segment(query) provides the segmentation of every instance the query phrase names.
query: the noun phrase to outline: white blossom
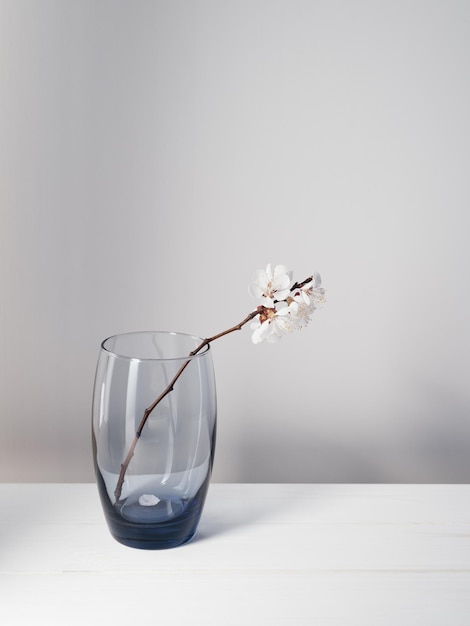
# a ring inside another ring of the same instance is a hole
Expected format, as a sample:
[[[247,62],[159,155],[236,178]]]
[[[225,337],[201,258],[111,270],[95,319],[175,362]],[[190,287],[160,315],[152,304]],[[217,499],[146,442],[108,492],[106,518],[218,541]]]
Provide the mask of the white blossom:
[[[320,274],[315,273],[310,281],[304,284],[299,288],[293,290],[292,296],[294,301],[298,303],[300,308],[302,309],[301,314],[306,316],[306,312],[310,315],[325,302],[325,289],[321,287],[321,279]],[[303,311],[304,307],[306,307],[305,311]]]
[[[253,343],[257,344],[266,341],[270,343],[274,343],[279,341],[283,335],[287,334],[297,329],[298,324],[296,315],[298,308],[298,304],[293,301],[290,304],[279,309],[273,308],[262,311],[256,320],[250,325],[253,331],[252,338]]]
[[[292,272],[288,271],[284,265],[278,265],[273,268],[271,264],[267,264],[266,270],[258,270],[255,275],[254,282],[249,289],[251,295],[258,299],[259,305],[270,308],[274,307],[275,301],[283,301],[290,294],[290,286],[292,278]]]
[[[291,287],[292,275],[285,266],[279,265],[273,268],[270,263],[265,270],[260,270],[256,273],[255,282],[250,288],[250,293],[259,300],[259,314],[251,325],[253,331],[252,340],[255,344],[265,342],[273,343],[279,341],[284,335],[304,327],[310,322],[313,312],[325,302],[325,291],[321,286],[321,276],[317,273],[302,283],[294,283]]]

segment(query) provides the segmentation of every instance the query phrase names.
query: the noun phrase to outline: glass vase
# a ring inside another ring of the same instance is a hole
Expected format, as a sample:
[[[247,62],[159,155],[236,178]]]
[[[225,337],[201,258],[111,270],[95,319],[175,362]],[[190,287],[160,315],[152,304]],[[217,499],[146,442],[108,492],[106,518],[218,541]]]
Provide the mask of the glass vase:
[[[93,397],[92,435],[95,472],[101,502],[110,532],[119,543],[136,548],[155,549],[172,548],[188,542],[195,534],[202,512],[210,480],[214,455],[216,427],[216,392],[210,345],[193,355],[189,355],[203,342],[200,338],[180,333],[160,332],[138,332],[112,336],[102,343],[98,360]]]

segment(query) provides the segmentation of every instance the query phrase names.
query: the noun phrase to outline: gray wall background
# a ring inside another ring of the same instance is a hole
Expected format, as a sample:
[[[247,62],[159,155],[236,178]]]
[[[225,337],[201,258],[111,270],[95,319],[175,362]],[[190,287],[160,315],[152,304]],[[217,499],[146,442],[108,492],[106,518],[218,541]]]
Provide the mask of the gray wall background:
[[[212,347],[218,382],[219,434],[214,481],[409,482],[467,482],[470,477],[469,313],[470,139],[470,2],[451,0],[297,0],[177,1],[0,0],[0,165],[1,249],[0,390],[0,481],[93,481],[90,444],[91,391],[99,342],[111,333],[160,328],[209,336],[241,320],[254,305],[246,290],[253,272],[269,262],[289,264],[298,280],[318,269],[328,290],[328,307],[315,314],[311,327],[275,345],[252,346],[249,329],[223,339]]]

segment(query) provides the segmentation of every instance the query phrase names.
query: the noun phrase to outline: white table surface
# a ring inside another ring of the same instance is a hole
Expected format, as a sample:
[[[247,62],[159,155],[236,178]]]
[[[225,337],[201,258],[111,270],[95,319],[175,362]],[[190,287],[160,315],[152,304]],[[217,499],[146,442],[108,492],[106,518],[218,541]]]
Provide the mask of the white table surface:
[[[383,626],[470,626],[470,485],[288,485],[212,484],[197,535],[190,544],[172,550],[144,551],[121,546],[109,535],[94,484],[4,484],[0,486],[0,625],[5,626],[29,625],[108,626],[128,624],[226,626],[296,626],[300,625]]]

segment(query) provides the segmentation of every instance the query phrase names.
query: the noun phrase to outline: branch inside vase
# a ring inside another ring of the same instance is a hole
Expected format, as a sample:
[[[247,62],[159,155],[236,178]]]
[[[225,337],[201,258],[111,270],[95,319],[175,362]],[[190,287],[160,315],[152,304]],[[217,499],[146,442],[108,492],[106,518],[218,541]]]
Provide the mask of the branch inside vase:
[[[263,274],[255,290],[261,298],[259,306],[244,318],[241,322],[230,328],[209,338],[204,339],[189,355],[168,385],[149,407],[145,410],[127,454],[121,466],[115,490],[115,505],[119,505],[126,473],[133,456],[143,429],[150,415],[162,400],[172,391],[175,384],[191,361],[194,356],[210,343],[241,328],[256,317],[258,318],[252,338],[254,343],[259,343],[263,341],[277,341],[282,335],[301,328],[307,324],[318,303],[324,300],[324,290],[320,286],[320,277],[317,273],[300,282],[295,282],[289,287],[291,280],[291,274],[286,274],[285,266],[276,266],[273,276],[270,265],[267,272]]]
[[[198,345],[196,349],[189,353],[188,358],[182,365],[168,385],[149,407],[148,406],[145,410],[127,454],[121,466],[118,479],[114,493],[115,497],[115,505],[119,505],[122,492],[122,489],[128,467],[134,455],[136,447],[144,427],[151,414],[158,405],[173,389],[175,384],[191,361],[192,358],[213,341],[240,329],[246,324],[265,311],[265,307],[259,307],[255,311],[251,312],[247,317],[238,324],[224,331],[204,340]]]

